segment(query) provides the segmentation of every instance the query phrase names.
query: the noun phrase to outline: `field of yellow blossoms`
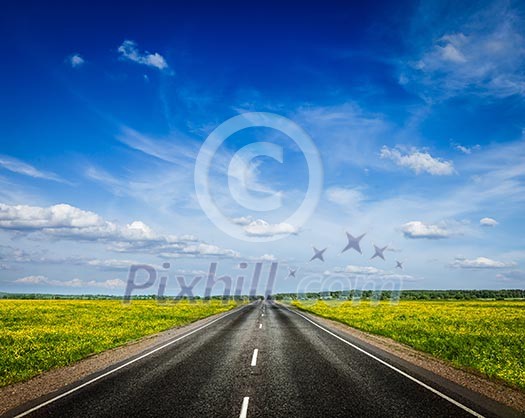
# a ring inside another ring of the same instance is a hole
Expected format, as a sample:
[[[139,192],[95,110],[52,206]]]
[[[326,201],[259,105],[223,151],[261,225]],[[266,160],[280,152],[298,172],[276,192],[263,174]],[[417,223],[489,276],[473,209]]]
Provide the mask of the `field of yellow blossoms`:
[[[92,354],[101,352],[138,338],[174,327],[184,325],[202,318],[231,309],[238,305],[234,302],[202,301],[192,303],[183,301],[160,303],[153,301],[132,301],[129,305],[116,300],[0,300],[0,387],[30,378],[49,369],[70,364]]]
[[[351,301],[322,301],[312,302],[293,302],[296,307],[323,317],[338,321],[364,331],[385,336],[450,362],[456,366],[477,371],[489,377],[499,379],[513,386],[525,389],[525,301],[519,301],[401,301],[395,305],[385,301],[375,304],[362,301],[358,304]]]

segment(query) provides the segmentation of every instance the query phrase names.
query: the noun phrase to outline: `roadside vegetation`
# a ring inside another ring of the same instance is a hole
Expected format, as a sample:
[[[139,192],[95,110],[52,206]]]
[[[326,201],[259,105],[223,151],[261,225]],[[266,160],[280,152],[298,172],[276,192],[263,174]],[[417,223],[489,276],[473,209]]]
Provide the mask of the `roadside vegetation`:
[[[239,304],[233,301],[175,301],[160,303],[150,300],[135,300],[127,305],[118,300],[0,300],[0,387],[16,382],[28,379],[44,371],[73,363],[85,357],[173,327],[185,325],[202,318],[232,309]]]
[[[306,293],[282,293],[274,295],[273,298],[277,300],[289,300],[322,299],[329,300],[334,299],[387,300],[470,300],[525,300],[525,289],[476,290],[405,290],[401,291],[383,290],[366,290],[352,289],[354,290],[340,291],[310,292]]]
[[[384,301],[377,302],[327,301],[293,301],[293,305],[300,309],[326,318],[335,320],[366,332],[385,336],[450,362],[455,366],[469,369],[479,372],[488,377],[501,380],[513,386],[525,389],[525,301],[401,301],[397,304]]]

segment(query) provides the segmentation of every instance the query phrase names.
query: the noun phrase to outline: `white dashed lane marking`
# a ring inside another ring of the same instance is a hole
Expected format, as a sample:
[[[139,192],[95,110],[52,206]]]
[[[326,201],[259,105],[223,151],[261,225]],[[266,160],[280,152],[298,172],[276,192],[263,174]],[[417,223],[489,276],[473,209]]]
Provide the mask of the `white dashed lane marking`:
[[[251,367],[256,366],[258,353],[258,349],[254,349],[253,356],[252,354]]]
[[[248,407],[249,401],[249,397],[244,397],[239,418],[246,418],[247,416]]]

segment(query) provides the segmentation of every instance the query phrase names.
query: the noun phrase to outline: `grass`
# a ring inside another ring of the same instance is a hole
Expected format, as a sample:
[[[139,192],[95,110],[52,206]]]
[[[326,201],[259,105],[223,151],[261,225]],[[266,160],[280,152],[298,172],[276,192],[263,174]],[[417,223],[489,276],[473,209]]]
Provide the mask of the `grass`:
[[[80,300],[0,300],[0,387],[28,379],[42,372],[53,368],[70,364],[90,355],[121,345],[127,342],[177,326],[181,326],[205,317],[231,309],[238,305],[234,302],[202,301],[192,303],[183,301],[160,304],[154,301],[132,301],[129,305],[116,300],[84,301]]]
[[[365,303],[353,303],[349,301],[294,302],[295,307],[326,318],[332,319],[370,333],[385,336],[450,362],[455,366],[475,370],[490,378],[496,378],[518,388],[525,389],[525,301],[473,301],[469,302],[443,301],[402,301],[397,304],[382,302],[377,304]]]

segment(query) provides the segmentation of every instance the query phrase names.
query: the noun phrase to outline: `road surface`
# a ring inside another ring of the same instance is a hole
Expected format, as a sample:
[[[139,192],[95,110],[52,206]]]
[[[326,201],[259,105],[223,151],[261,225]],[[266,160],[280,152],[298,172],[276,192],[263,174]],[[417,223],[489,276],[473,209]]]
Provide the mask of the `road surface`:
[[[254,303],[228,314],[133,359],[76,383],[61,391],[10,412],[9,416],[54,417],[282,417],[425,417],[520,416],[511,410],[344,334],[320,325],[299,313],[268,301]]]

